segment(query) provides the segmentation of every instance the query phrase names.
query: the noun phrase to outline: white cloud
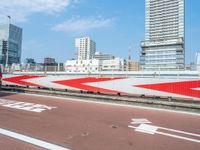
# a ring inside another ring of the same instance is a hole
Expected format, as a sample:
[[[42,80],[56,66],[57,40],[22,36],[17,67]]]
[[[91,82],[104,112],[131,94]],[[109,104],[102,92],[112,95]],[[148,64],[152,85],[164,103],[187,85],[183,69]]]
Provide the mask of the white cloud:
[[[76,4],[81,2],[82,1],[84,0],[72,0],[72,3]]]
[[[70,0],[0,0],[0,20],[4,20],[5,23],[6,17],[8,15],[10,15],[15,22],[19,22],[27,20],[27,17],[32,14],[35,13],[44,13],[53,14],[61,12],[70,4]]]
[[[100,17],[95,18],[91,17],[93,18],[73,18],[62,23],[57,24],[52,27],[51,29],[55,31],[61,31],[69,33],[81,33],[89,31],[94,29],[110,27],[113,25],[114,21],[114,19],[107,19]]]

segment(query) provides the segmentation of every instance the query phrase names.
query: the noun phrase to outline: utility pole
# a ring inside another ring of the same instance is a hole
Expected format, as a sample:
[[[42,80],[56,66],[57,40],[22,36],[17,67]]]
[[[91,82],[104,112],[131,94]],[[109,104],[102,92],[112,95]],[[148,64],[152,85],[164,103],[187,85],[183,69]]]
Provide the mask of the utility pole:
[[[129,48],[128,55],[128,59],[130,62],[132,58],[131,55],[132,57],[131,52],[131,46]]]
[[[131,49],[131,45],[130,44],[128,51],[128,55],[127,66],[127,70],[128,72],[130,68],[131,58],[132,60]]]

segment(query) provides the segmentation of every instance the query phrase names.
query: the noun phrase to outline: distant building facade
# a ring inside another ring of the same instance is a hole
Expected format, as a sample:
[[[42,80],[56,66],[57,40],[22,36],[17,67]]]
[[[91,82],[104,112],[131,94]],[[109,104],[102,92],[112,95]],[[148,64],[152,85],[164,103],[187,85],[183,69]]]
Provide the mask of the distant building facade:
[[[140,55],[140,59],[141,69],[146,70],[176,70],[184,68],[185,62],[185,36],[184,29],[185,31],[184,22],[184,0],[146,0],[146,5],[145,28],[145,40],[141,42],[141,46],[142,50]]]
[[[130,60],[127,62],[128,66],[128,71],[139,71],[140,69],[139,62]]]
[[[45,59],[44,57],[44,65],[52,65],[52,66],[56,64],[56,63],[55,59],[50,57],[46,57]]]
[[[25,64],[36,64],[35,60],[32,58],[26,58],[25,60]]]
[[[0,64],[6,64],[10,65],[14,63],[16,64],[20,64],[21,62],[21,58],[22,40],[22,30],[21,28],[16,26],[12,24],[3,24],[5,25],[0,25]]]
[[[82,60],[67,60],[65,64],[65,71],[68,72],[75,72],[86,73],[90,73],[104,71],[125,71],[127,66],[126,65],[126,61],[124,59],[116,58],[115,59],[105,60],[94,59]]]
[[[93,57],[93,59],[104,60],[110,60],[115,58],[113,55],[105,53],[97,52],[96,51]]]
[[[75,44],[77,59],[80,60],[85,60],[92,59],[96,51],[96,43],[89,37],[83,37],[81,38],[76,38],[75,40]]]
[[[95,59],[90,59],[85,60],[67,60],[65,64],[65,71],[68,72],[76,72],[89,73],[96,72],[100,71],[102,65],[102,61]]]
[[[126,60],[118,58],[114,58],[116,59],[104,60],[102,62],[102,69],[100,70],[105,71],[126,71],[127,65],[127,64]]]

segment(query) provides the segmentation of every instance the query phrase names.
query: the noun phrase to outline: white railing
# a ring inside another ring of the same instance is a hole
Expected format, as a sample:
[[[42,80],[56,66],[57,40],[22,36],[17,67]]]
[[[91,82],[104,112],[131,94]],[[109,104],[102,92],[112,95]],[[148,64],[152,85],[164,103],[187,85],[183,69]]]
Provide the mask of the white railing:
[[[151,77],[155,78],[164,77],[170,77],[177,78],[181,77],[186,78],[196,78],[200,79],[200,65],[187,65],[187,67],[177,69],[175,68],[170,69],[166,68],[167,69],[153,68],[154,69],[149,68],[146,69],[141,66],[139,71],[128,71],[128,69],[125,71],[116,71],[112,70],[108,71],[102,71],[102,70],[94,72],[89,71],[85,72],[69,72],[65,71],[64,66],[47,66],[29,65],[25,65],[23,66],[16,66],[18,67],[9,66],[6,68],[2,67],[2,72],[5,74],[16,74],[20,75],[25,74],[30,74],[35,75],[33,74],[46,75],[61,75],[80,76],[87,76],[104,77],[108,77],[106,76],[113,77]]]

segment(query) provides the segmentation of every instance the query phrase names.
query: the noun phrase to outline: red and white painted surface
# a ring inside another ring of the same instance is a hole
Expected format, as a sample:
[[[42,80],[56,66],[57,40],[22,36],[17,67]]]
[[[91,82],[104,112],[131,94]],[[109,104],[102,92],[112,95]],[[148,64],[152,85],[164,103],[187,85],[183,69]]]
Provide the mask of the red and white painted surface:
[[[7,85],[31,86],[34,87],[44,87],[58,89],[63,89],[88,91],[106,93],[115,93],[141,95],[157,96],[166,97],[186,98],[191,99],[200,100],[200,79],[178,79],[156,78],[124,78],[118,77],[114,78],[104,77],[99,78],[91,77],[80,77],[58,76],[48,76],[26,75],[4,75],[2,84]]]
[[[42,150],[46,149],[53,150],[200,150],[200,114],[177,112],[170,110],[161,110],[149,108],[145,108],[134,106],[111,104],[84,101],[79,99],[59,98],[48,96],[39,96],[28,94],[21,94],[1,91],[0,94],[1,100],[29,103],[57,107],[50,110],[46,110],[39,113],[22,109],[16,109],[12,107],[4,107],[0,104],[0,149],[5,150]],[[21,105],[21,108],[26,108],[26,105]]]

